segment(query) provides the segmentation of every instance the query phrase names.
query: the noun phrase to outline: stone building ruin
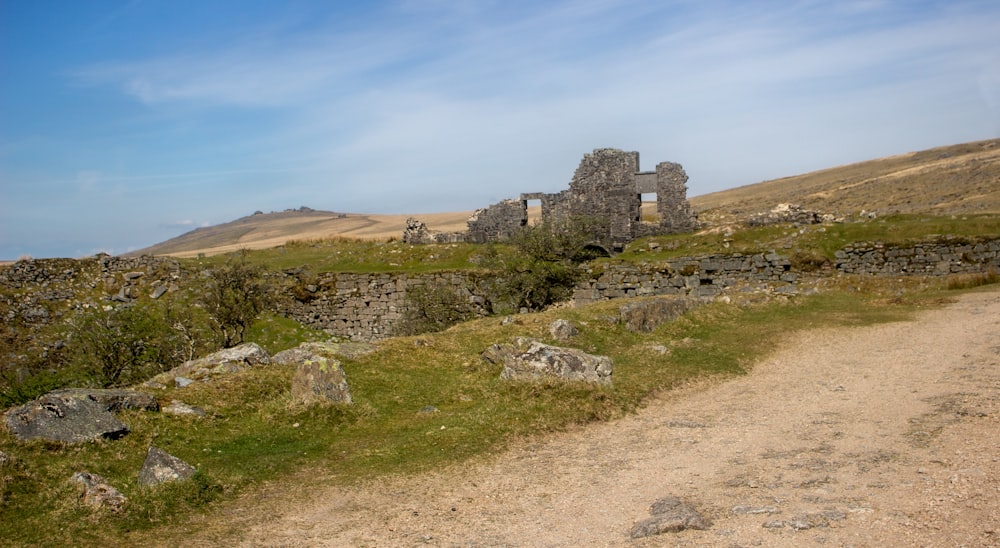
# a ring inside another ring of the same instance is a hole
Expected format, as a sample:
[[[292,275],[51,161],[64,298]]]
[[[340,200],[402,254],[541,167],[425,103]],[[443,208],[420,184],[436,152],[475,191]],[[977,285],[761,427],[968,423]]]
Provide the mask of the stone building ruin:
[[[680,164],[665,161],[657,165],[655,171],[639,172],[639,153],[604,147],[584,156],[571,181],[568,189],[557,193],[523,193],[518,200],[504,200],[487,208],[478,210],[469,220],[465,241],[480,243],[505,239],[528,223],[528,202],[536,199],[541,203],[541,222],[578,217],[599,221],[603,225],[602,234],[595,234],[595,241],[610,251],[621,251],[628,242],[643,236],[691,231],[698,227],[697,219],[686,198],[686,183],[688,178]],[[642,204],[644,195],[649,196],[655,194],[658,219],[645,222],[642,217]]]

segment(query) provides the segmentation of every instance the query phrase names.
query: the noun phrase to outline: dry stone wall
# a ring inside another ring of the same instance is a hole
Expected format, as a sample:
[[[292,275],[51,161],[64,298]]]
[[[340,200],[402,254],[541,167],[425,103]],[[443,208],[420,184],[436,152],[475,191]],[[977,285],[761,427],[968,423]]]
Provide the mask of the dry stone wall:
[[[574,301],[579,305],[607,299],[660,295],[679,295],[705,297],[718,295],[726,288],[737,286],[751,286],[779,291],[791,291],[798,277],[791,269],[791,263],[786,257],[773,253],[751,255],[737,254],[682,258],[651,264],[615,264],[606,266],[578,285],[574,293]]]
[[[474,295],[470,288],[474,285],[466,273],[444,272],[421,275],[413,275],[393,273],[332,273],[319,276],[308,299],[291,299],[278,306],[280,313],[302,323],[325,331],[335,336],[356,341],[369,341],[383,339],[393,335],[395,326],[404,316],[407,290],[421,285],[436,284],[452,288],[465,296],[473,307],[479,307],[481,312],[486,313],[481,307],[485,301],[481,296]]]
[[[874,242],[859,243],[844,248],[836,253],[836,270],[846,274],[896,275],[945,275],[950,274],[983,272],[991,269],[1000,271],[1000,240],[989,240],[978,242],[958,242],[924,243],[911,246],[897,246]]]

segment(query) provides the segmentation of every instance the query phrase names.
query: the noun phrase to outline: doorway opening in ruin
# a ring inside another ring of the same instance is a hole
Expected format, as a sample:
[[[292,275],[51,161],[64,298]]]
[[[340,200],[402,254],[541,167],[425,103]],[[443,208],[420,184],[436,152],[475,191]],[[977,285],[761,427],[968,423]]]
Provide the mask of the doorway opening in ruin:
[[[530,199],[525,201],[525,205],[527,212],[528,226],[533,226],[542,222],[541,201],[540,199]]]
[[[641,212],[640,217],[642,222],[647,223],[660,223],[660,215],[658,209],[657,193],[643,193],[640,195],[641,203]]]

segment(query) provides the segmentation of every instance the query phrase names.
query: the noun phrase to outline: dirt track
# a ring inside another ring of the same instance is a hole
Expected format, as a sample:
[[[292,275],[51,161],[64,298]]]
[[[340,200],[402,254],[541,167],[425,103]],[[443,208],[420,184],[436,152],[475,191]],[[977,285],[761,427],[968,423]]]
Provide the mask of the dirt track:
[[[241,538],[224,540],[246,546],[289,545],[338,546],[770,546],[1000,546],[1000,292],[969,294],[943,309],[922,313],[916,321],[860,328],[811,331],[795,337],[745,377],[713,385],[687,388],[655,401],[635,416],[554,436],[514,449],[485,464],[413,478],[402,478],[357,489],[325,489],[310,496],[308,503],[257,503],[232,513],[233,522],[248,524]],[[628,534],[633,524],[648,517],[651,503],[668,494],[688,502],[710,520],[710,527],[633,541]]]

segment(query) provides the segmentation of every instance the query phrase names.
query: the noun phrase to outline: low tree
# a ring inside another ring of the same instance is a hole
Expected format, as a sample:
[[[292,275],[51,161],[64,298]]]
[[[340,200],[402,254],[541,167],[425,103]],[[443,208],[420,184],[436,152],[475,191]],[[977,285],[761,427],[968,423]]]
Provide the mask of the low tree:
[[[208,285],[202,302],[212,318],[226,348],[242,344],[247,329],[272,300],[271,293],[262,276],[262,267],[248,263],[246,250],[227,260],[226,264],[208,271]]]

